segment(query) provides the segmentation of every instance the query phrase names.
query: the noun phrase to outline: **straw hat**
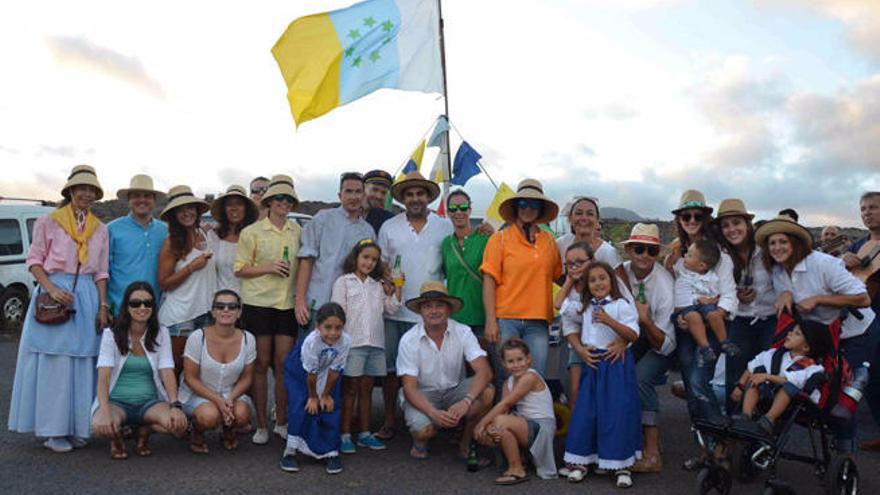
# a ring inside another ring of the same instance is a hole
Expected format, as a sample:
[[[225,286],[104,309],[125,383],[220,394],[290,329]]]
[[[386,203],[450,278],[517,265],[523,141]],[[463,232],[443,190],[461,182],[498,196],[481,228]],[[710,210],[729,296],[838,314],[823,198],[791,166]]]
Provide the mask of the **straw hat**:
[[[387,188],[391,187],[393,183],[393,177],[387,172],[383,170],[371,170],[364,175],[364,179],[365,183],[370,184],[374,184],[381,185]]]
[[[232,196],[241,197],[243,201],[248,214],[255,218],[259,218],[259,211],[255,202],[249,197],[245,188],[239,185],[230,185],[227,189],[225,193],[219,196],[212,202],[210,210],[213,218],[219,222],[222,217],[223,209],[225,206],[225,199]]]
[[[180,206],[191,204],[195,205],[199,216],[209,209],[208,203],[201,199],[195,197],[190,187],[185,185],[178,185],[171,188],[168,193],[168,203],[160,214],[160,219],[166,221],[169,214],[176,208]]]
[[[154,194],[157,201],[161,200],[165,195],[165,193],[157,190],[154,187],[153,179],[149,176],[144,174],[137,174],[131,178],[129,187],[117,191],[117,198],[124,201],[128,201],[128,194],[131,192],[138,191],[152,193]]]
[[[296,193],[293,180],[289,175],[279,174],[273,176],[268,188],[263,195],[261,202],[262,206],[267,206],[270,200],[276,195],[284,195],[292,197],[294,199],[293,208],[296,208],[299,203],[298,197]]]
[[[418,171],[413,171],[406,174],[404,178],[398,181],[391,186],[391,193],[393,198],[400,203],[404,203],[403,195],[405,190],[412,187],[420,187],[425,188],[428,192],[428,203],[433,202],[440,194],[440,187],[434,182],[424,178]]]
[[[508,223],[514,223],[516,219],[516,202],[520,199],[537,199],[543,201],[544,205],[541,216],[535,220],[535,223],[548,223],[552,221],[557,217],[559,210],[558,205],[553,201],[544,195],[542,185],[538,180],[532,179],[524,179],[518,184],[516,194],[502,202],[499,208],[499,215]]]
[[[740,199],[734,198],[722,200],[718,207],[718,211],[715,217],[715,221],[718,222],[724,217],[735,216],[740,216],[744,217],[750,221],[754,218],[753,214],[747,212],[744,202]]]
[[[633,243],[661,246],[660,232],[658,226],[654,224],[635,223],[628,239],[619,243],[623,245]]]
[[[714,210],[712,207],[707,206],[703,193],[697,190],[687,190],[680,196],[679,206],[671,212],[675,214],[682,210],[695,208],[704,210],[710,213]]]
[[[784,215],[779,216],[766,222],[759,227],[755,233],[756,242],[761,246],[772,234],[783,233],[792,235],[800,239],[808,249],[812,249],[813,239],[809,231],[789,217]]]
[[[463,305],[463,301],[457,297],[449,296],[446,286],[441,281],[429,281],[422,284],[420,288],[420,297],[407,300],[405,304],[407,308],[416,313],[420,312],[420,307],[422,303],[433,300],[441,300],[447,303],[451,308],[451,313],[455,313],[461,309]]]
[[[69,189],[74,186],[79,185],[89,185],[97,188],[96,200],[102,199],[103,195],[103,190],[98,181],[94,168],[88,165],[76,165],[73,168],[64,186],[61,191],[62,196],[67,199],[70,199]]]

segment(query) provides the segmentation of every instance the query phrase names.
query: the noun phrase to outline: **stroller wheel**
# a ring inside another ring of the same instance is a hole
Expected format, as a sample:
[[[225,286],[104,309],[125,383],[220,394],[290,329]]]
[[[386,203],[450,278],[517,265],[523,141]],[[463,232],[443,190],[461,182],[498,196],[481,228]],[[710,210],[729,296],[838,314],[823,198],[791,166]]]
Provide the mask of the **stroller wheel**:
[[[744,483],[752,482],[757,476],[759,472],[758,468],[752,461],[752,456],[756,451],[759,446],[753,443],[734,442],[730,453],[731,471],[738,480]]]
[[[697,492],[701,495],[709,494],[714,492],[720,495],[729,495],[732,485],[732,478],[729,472],[723,467],[715,465],[716,466],[705,467],[698,472],[696,480],[696,484]]]
[[[842,455],[835,455],[826,473],[825,482],[825,490],[827,495],[853,495],[857,494],[859,477],[857,466],[851,457]]]

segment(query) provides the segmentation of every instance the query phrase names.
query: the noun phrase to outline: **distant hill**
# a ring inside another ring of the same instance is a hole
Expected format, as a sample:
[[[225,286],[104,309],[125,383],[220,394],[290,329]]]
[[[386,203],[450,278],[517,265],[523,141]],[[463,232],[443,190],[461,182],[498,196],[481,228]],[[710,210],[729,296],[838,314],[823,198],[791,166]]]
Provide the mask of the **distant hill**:
[[[600,207],[600,214],[603,219],[615,219],[632,222],[642,221],[644,219],[639,214],[629,209],[617,207]]]

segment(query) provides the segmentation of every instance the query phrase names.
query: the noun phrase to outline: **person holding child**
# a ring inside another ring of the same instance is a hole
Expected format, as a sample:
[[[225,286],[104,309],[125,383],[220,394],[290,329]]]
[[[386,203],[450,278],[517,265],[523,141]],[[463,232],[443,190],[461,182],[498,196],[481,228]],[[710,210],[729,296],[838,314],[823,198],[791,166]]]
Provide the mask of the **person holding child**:
[[[368,238],[357,243],[343,262],[344,275],[337,279],[332,288],[331,301],[340,305],[347,316],[345,331],[351,338],[351,347],[344,371],[343,384],[343,401],[340,452],[351,455],[357,451],[351,436],[351,425],[356,402],[359,432],[356,440],[357,446],[378,450],[385,450],[385,445],[370,432],[370,421],[372,406],[372,394],[374,378],[386,376],[385,343],[383,311],[387,314],[396,314],[401,306],[401,287],[388,282],[383,276],[385,268],[381,260],[381,250],[376,242]]]
[[[280,464],[281,469],[287,472],[298,472],[299,468],[296,458],[298,452],[317,459],[327,460],[325,470],[328,474],[340,474],[343,469],[340,457],[341,383],[339,379],[344,370],[351,345],[351,337],[342,331],[346,321],[346,315],[340,304],[329,302],[320,307],[315,316],[316,328],[300,341],[284,362],[284,382],[289,398],[287,443]]]
[[[581,356],[587,366],[582,372],[577,403],[572,414],[566,439],[564,461],[570,465],[568,480],[576,483],[584,479],[589,465],[597,464],[599,469],[614,471],[618,488],[632,487],[632,478],[629,469],[641,454],[640,407],[634,360],[630,349],[626,350],[624,358],[616,360],[604,354],[609,344],[619,337],[630,343],[635,342],[639,335],[638,314],[634,306],[623,297],[614,270],[606,263],[594,262],[586,269],[587,287],[580,302],[568,302],[561,310],[562,318],[581,323],[582,329],[574,350]]]
[[[557,478],[553,446],[556,424],[551,393],[544,379],[531,366],[532,362],[529,348],[523,340],[513,337],[504,342],[501,347],[501,360],[508,374],[503,390],[501,401],[490,410],[474,428],[474,437],[482,444],[491,447],[500,447],[507,461],[508,466],[504,473],[494,481],[498,485],[510,485],[530,480],[521,458],[520,449],[527,448],[536,467],[537,475],[543,479]]]

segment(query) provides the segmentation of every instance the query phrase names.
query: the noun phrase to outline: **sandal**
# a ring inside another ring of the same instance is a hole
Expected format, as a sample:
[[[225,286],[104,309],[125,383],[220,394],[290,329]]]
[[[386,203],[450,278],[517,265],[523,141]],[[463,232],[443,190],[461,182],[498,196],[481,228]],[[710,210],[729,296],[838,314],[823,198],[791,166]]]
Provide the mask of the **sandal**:
[[[662,457],[658,454],[654,454],[650,455],[644,456],[641,459],[637,460],[630,470],[634,473],[660,473],[662,470]]]
[[[507,486],[508,485],[513,485],[525,482],[530,480],[530,476],[527,474],[519,475],[511,473],[505,473],[499,477],[495,479],[495,484]]]
[[[586,477],[587,473],[587,467],[583,465],[570,465],[570,471],[567,477],[567,480],[572,483],[578,483],[582,481]]]
[[[222,444],[225,450],[230,451],[237,449],[238,445],[238,441],[236,435],[236,431],[233,429],[228,429],[224,428],[222,436]]]
[[[142,428],[138,430],[135,450],[136,454],[141,457],[146,457],[151,456],[152,452],[148,445],[149,440],[151,432],[151,430],[147,428]]]
[[[204,436],[200,434],[197,436],[195,432],[191,435],[190,444],[189,448],[192,452],[198,454],[208,454],[209,450],[206,442]]]
[[[422,461],[428,459],[428,450],[427,446],[419,446],[413,443],[409,455],[414,459]]]
[[[394,438],[396,432],[393,426],[383,425],[373,436],[378,439],[384,441],[389,441]]]
[[[111,440],[111,458],[115,460],[124,460],[128,458],[128,453],[125,446],[124,437],[121,435],[115,435]]]
[[[616,478],[616,486],[619,488],[628,488],[632,487],[633,483],[630,471],[623,469],[615,472]]]

